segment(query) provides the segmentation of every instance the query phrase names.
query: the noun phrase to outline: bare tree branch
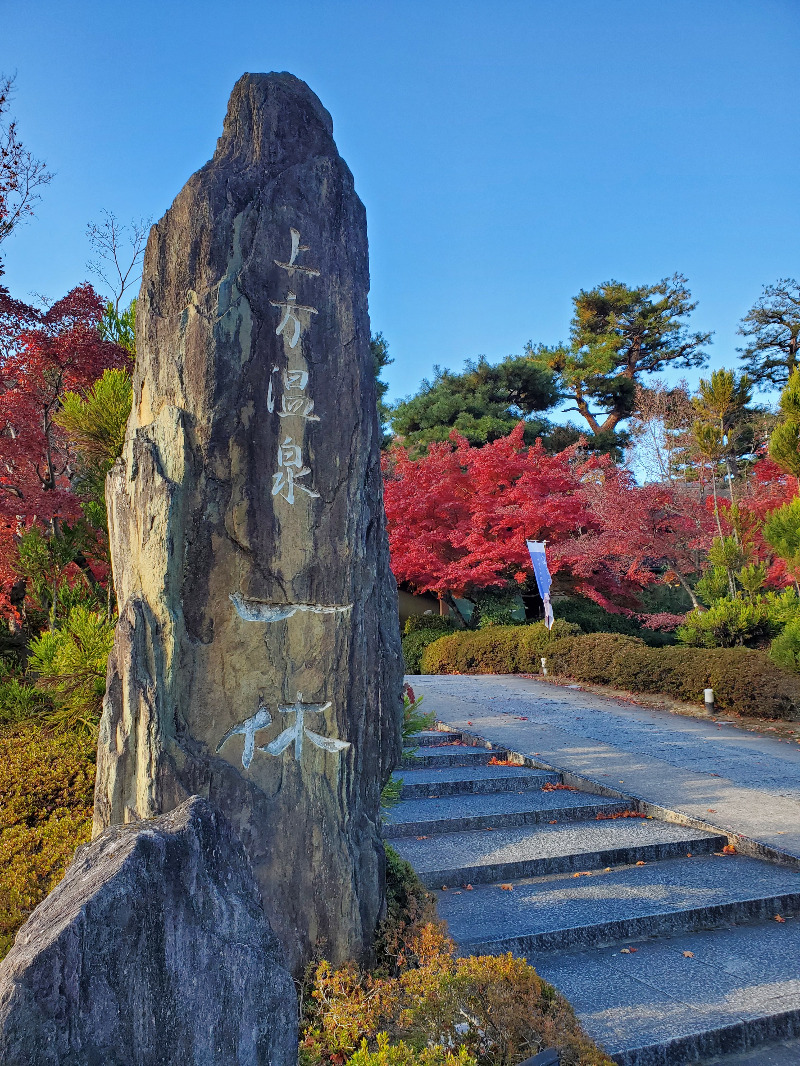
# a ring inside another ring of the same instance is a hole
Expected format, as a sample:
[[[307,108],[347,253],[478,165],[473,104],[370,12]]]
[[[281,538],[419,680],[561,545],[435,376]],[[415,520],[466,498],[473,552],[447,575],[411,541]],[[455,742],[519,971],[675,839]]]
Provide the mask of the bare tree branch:
[[[24,220],[33,215],[35,205],[41,200],[40,189],[51,181],[53,175],[47,171],[45,163],[37,159],[23,146],[18,137],[16,121],[6,118],[14,85],[14,76],[0,75],[0,243]]]
[[[97,258],[88,262],[86,267],[105,284],[112,295],[114,310],[118,313],[125,291],[137,284],[141,277],[141,266],[151,219],[133,220],[127,225],[120,222],[112,211],[103,210],[101,222],[90,222],[87,227],[87,236]]]

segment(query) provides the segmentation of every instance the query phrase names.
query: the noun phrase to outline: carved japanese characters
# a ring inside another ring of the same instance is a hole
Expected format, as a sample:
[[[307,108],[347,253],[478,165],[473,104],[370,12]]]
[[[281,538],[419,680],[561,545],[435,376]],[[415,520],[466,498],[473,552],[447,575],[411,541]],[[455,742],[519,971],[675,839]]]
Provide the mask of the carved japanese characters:
[[[290,75],[244,75],[233,92],[215,158],[190,180],[150,235],[138,311],[134,402],[124,458],[111,473],[107,490],[114,570],[120,613],[99,745],[95,829],[170,810],[191,794],[209,795],[229,818],[245,846],[273,926],[298,970],[319,944],[334,962],[367,952],[381,904],[383,856],[378,830],[379,791],[399,753],[400,654],[395,590],[388,564],[379,462],[379,436],[367,312],[368,271],[364,211],[332,139],[330,118],[310,89]]]

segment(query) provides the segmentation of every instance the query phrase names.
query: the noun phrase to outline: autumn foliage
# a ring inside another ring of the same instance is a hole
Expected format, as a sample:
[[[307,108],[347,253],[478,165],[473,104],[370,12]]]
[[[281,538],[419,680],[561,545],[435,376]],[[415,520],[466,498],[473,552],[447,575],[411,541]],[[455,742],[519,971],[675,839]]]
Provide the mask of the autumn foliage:
[[[365,973],[354,966],[336,970],[324,961],[313,974],[313,986],[305,1002],[300,1049],[300,1066],[341,1066],[361,1049],[357,1062],[377,1066],[377,1062],[427,1063],[431,1066],[448,1066],[451,1060],[474,1066],[511,1066],[549,1046],[559,1049],[561,1066],[610,1066],[610,1060],[584,1035],[568,1003],[523,960],[510,955],[456,957],[454,945],[435,924],[428,925],[408,944],[405,964],[396,978]],[[424,1052],[438,1048],[441,1053],[428,1060]],[[386,1053],[393,1047],[398,1049],[392,1057]]]
[[[667,484],[637,486],[631,474],[604,455],[585,456],[577,445],[549,455],[539,442],[528,448],[523,441],[522,423],[510,435],[479,448],[454,434],[452,442],[430,445],[427,455],[415,462],[401,445],[392,449],[385,460],[385,498],[393,568],[397,579],[416,590],[466,595],[479,588],[525,586],[532,575],[525,539],[547,540],[549,569],[562,587],[579,592],[612,609],[635,607],[636,593],[657,579],[657,569],[689,574],[697,568],[696,550],[711,538],[711,516],[696,491]]]
[[[39,309],[12,299],[6,289],[0,285],[0,611],[8,616],[17,614],[20,600],[13,595],[19,578],[16,561],[18,537],[36,524],[49,534],[61,523],[76,523],[81,517],[81,498],[73,489],[75,459],[64,434],[54,421],[66,391],[85,392],[108,367],[124,367],[129,357],[119,345],[103,339],[99,329],[105,305],[89,284],[82,284],[47,309]]]

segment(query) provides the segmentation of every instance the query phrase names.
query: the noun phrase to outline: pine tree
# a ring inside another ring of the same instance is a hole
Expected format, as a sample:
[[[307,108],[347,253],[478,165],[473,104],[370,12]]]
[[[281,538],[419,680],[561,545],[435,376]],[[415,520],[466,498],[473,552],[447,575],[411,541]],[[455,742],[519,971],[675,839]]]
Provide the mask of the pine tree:
[[[783,387],[800,360],[800,284],[795,279],[785,278],[765,287],[761,296],[741,322],[738,332],[749,339],[745,348],[740,350],[740,356],[745,362],[745,368],[752,381],[762,388]]]
[[[798,479],[798,488],[800,488],[800,369],[794,369],[791,374],[781,396],[780,403],[780,421],[771,435],[769,443],[769,456],[782,470]]]
[[[556,373],[563,397],[571,399],[597,438],[620,435],[620,424],[634,413],[637,387],[645,377],[672,368],[701,366],[707,359],[701,347],[711,339],[709,334],[688,332],[685,320],[695,307],[684,276],[677,274],[652,285],[630,287],[613,279],[589,291],[582,290],[574,299],[575,312],[571,323],[571,344],[567,346],[529,348],[529,353],[536,362]]]

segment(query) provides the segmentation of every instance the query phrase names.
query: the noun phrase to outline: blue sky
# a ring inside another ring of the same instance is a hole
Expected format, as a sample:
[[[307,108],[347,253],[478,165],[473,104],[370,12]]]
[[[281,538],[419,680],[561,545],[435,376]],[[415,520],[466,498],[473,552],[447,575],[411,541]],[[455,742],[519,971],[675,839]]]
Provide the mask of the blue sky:
[[[526,341],[553,343],[567,336],[573,294],[612,277],[636,285],[681,271],[699,301],[694,327],[715,332],[711,365],[735,365],[736,324],[768,281],[800,274],[800,137],[797,56],[800,52],[799,0],[348,0],[215,0],[4,2],[0,6],[0,70],[18,73],[14,109],[24,141],[57,172],[34,219],[3,244],[7,282],[19,297],[35,292],[57,297],[87,276],[86,224],[106,207],[122,218],[161,215],[190,174],[211,157],[233,83],[243,71],[288,70],[309,82],[333,116],[335,137],[367,208],[371,250],[373,328],[384,331],[396,362],[387,373],[392,398],[411,393],[435,363],[454,368],[482,353],[494,360],[523,350]]]

